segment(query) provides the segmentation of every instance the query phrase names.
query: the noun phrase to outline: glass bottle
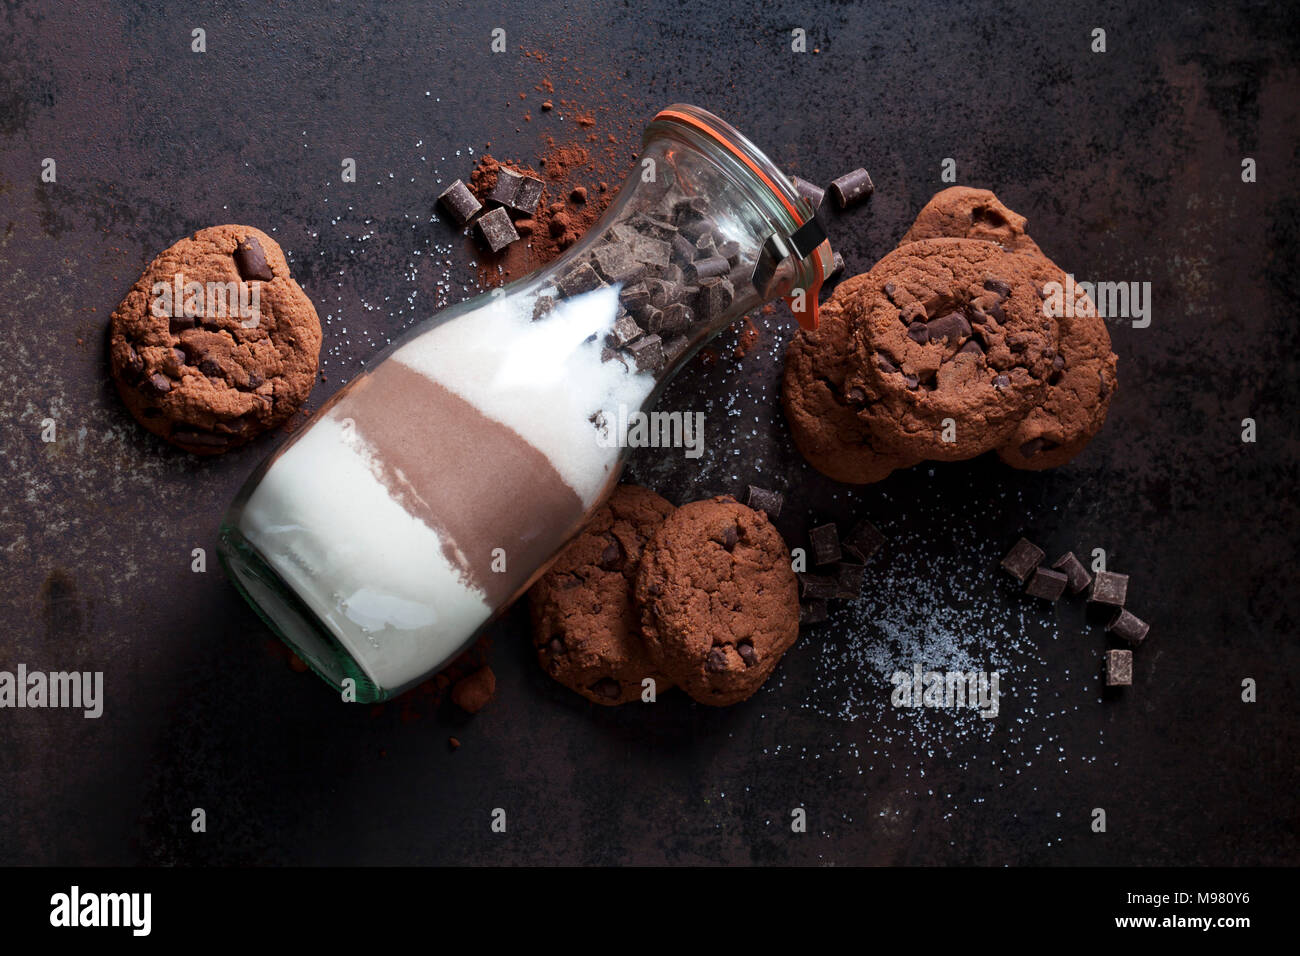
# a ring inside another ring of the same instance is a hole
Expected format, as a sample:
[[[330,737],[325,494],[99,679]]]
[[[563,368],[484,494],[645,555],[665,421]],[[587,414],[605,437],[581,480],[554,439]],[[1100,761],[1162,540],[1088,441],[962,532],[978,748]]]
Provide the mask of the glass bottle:
[[[812,209],[771,161],[731,126],[699,108],[679,104],[663,111],[648,125],[639,162],[602,218],[558,260],[517,282],[458,304],[402,335],[252,474],[232,504],[221,527],[220,556],[227,573],[268,625],[325,680],[367,702],[393,697],[445,666],[532,583],[617,483],[626,449],[617,431],[633,411],[650,411],[670,378],[707,340],[768,300],[786,296],[803,325],[815,325],[817,294],[833,258]]]

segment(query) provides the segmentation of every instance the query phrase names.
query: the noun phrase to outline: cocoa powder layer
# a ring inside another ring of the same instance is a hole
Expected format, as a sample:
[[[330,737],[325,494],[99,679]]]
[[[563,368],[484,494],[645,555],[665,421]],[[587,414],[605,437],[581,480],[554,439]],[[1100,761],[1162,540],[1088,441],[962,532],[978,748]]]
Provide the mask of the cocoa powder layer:
[[[348,412],[358,435],[374,454],[373,468],[392,496],[412,514],[439,533],[447,559],[462,572],[467,583],[483,591],[491,607],[508,602],[527,581],[528,575],[548,561],[556,544],[568,538],[586,511],[579,496],[562,478],[546,456],[509,427],[486,416],[460,396],[397,361],[388,360],[355,381],[348,396]],[[503,557],[506,571],[493,571],[493,562]]]

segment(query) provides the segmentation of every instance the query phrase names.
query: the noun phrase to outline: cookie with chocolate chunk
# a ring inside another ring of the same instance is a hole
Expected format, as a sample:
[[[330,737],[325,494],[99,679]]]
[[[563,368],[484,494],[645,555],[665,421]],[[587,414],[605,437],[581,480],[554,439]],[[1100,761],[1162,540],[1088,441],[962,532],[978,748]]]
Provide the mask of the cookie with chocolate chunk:
[[[992,191],[961,186],[954,186],[939,192],[924,206],[911,227],[901,240],[900,244],[933,238],[967,238],[995,242],[1008,251],[1039,253],[1039,248],[1026,232],[1027,219],[1001,203]]]
[[[263,232],[248,226],[224,225],[204,229],[168,248],[155,258],[112,315],[110,326],[110,371],[127,408],[146,429],[189,452],[210,456],[238,446],[287,420],[306,399],[315,381],[322,331],[312,303],[290,275],[287,262],[278,244]]]
[[[1056,318],[1060,332],[1058,347],[1044,398],[1031,409],[996,453],[1003,462],[1018,469],[1041,470],[1063,465],[1079,454],[1103,425],[1113,396],[1117,388],[1117,356],[1112,352],[1108,329],[1089,298],[1081,295],[1072,308]],[[1041,290],[1049,283],[1062,281],[1060,269],[1044,257],[1038,256],[1031,269]]]
[[[1035,406],[997,454],[1012,467],[1036,471],[1065,464],[1081,451],[1101,427],[1117,385],[1116,360],[1104,322],[1089,299],[1083,296],[1059,317],[1060,340],[1043,402]],[[1059,278],[1061,272],[1026,233],[1026,219],[1001,203],[991,191],[954,186],[935,195],[923,209],[902,242],[941,237],[979,239],[998,243],[1005,249],[1042,260],[1026,267],[1039,273],[1040,289]]]
[[[796,447],[811,464],[832,479],[848,483],[870,483],[884,479],[895,469],[909,467],[921,461],[916,457],[902,457],[886,449],[883,442],[875,437],[862,413],[867,403],[867,391],[851,383],[861,358],[855,346],[853,327],[843,314],[843,302],[834,296],[821,306],[818,329],[797,332],[787,349],[782,404]]]
[[[641,634],[639,616],[633,602],[633,587],[645,543],[674,508],[667,500],[647,489],[631,485],[619,486],[606,504],[597,510],[582,533],[570,543],[528,593],[535,645],[541,667],[556,680],[595,703],[612,706],[639,699],[644,678],[654,678],[657,692],[670,688],[673,683],[652,663]]]
[[[646,643],[653,660],[697,702],[723,707],[747,699],[764,683],[799,633],[798,587],[787,546],[765,515],[726,496],[685,504],[665,520],[646,545],[637,577],[635,593]]]
[[[1046,393],[1059,337],[1056,320],[1042,313],[1038,269],[1030,269],[1030,257],[1008,253],[992,242],[958,239],[926,239],[898,247],[866,273],[841,282],[830,300],[841,319],[815,331],[800,331],[792,344],[784,380],[784,404],[799,447],[814,444],[812,418],[799,412],[834,402],[843,407],[833,441],[823,441],[811,463],[842,481],[875,482],[890,461],[963,460],[1004,444]],[[864,463],[861,449],[865,445],[873,452]]]

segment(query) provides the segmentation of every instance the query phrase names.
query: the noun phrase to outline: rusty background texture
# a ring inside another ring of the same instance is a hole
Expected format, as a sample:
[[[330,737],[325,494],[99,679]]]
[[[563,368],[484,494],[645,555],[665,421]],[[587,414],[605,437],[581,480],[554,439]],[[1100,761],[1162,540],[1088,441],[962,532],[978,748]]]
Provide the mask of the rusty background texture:
[[[103,670],[106,713],[95,721],[67,711],[0,710],[0,864],[788,863],[793,864],[1270,864],[1300,862],[1297,828],[1297,547],[1297,254],[1300,250],[1300,21],[1294,5],[986,2],[691,4],[266,3],[8,2],[0,19],[0,669]],[[669,693],[653,707],[596,708],[546,678],[533,660],[521,607],[492,629],[496,701],[471,719],[447,703],[344,707],[313,675],[297,673],[215,563],[215,534],[226,503],[282,434],[215,460],[198,461],[147,435],[125,412],[106,374],[108,315],[156,252],[207,224],[249,223],[274,234],[327,324],[316,408],[393,334],[478,289],[470,248],[431,214],[434,197],[484,150],[531,163],[546,144],[575,137],[572,109],[538,110],[544,78],[558,99],[587,105],[631,163],[641,125],[669,102],[696,102],[735,123],[785,167],[822,182],[864,164],[878,185],[870,205],[834,220],[836,245],[860,272],[895,245],[954,157],[959,183],[994,188],[1055,260],[1080,277],[1152,283],[1152,325],[1110,321],[1121,385],[1103,433],[1075,463],[1051,473],[1017,473],[987,459],[897,473],[880,485],[852,489],[820,477],[793,450],[778,406],[782,349],[795,327],[783,308],[758,319],[759,344],[740,358],[734,331],[676,378],[663,406],[709,411],[709,448],[703,460],[643,449],[627,474],[679,503],[760,483],[788,493],[779,528],[796,545],[811,522],[871,517],[889,538],[862,599],[802,636],[767,687],[744,705],[715,711]],[[1103,695],[1096,669],[1106,640],[1074,604],[1034,607],[996,577],[996,557],[1023,532],[1053,551],[1104,547],[1152,630],[1129,692]],[[870,654],[899,619],[1008,657],[1008,694],[996,721],[892,710]],[[341,157],[358,160],[358,183],[339,183]],[[492,28],[507,29],[508,52],[489,52]],[[792,29],[807,30],[808,53],[790,52]],[[494,807],[508,811],[505,835],[487,826]],[[1258,681],[1258,703],[1241,702],[1244,677]],[[791,809],[807,810],[807,833],[791,832]],[[190,832],[192,809],[206,810],[207,833]],[[207,53],[190,52],[193,28],[206,30]],[[1244,157],[1257,160],[1258,182],[1241,182]],[[57,160],[57,183],[40,181],[44,158]],[[1240,441],[1245,417],[1257,420],[1258,442]],[[190,571],[196,547],[208,551],[207,573]],[[1089,50],[1095,27],[1106,29],[1106,53]],[[1089,828],[1096,807],[1107,810],[1107,833]],[[57,441],[40,440],[45,418],[57,422]]]

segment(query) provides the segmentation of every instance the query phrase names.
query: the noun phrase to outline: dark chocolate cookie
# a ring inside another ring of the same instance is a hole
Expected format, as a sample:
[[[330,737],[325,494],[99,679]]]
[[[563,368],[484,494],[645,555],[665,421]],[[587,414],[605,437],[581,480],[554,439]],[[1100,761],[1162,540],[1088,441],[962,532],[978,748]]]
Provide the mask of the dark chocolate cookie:
[[[172,246],[155,258],[110,318],[110,368],[126,406],[147,430],[194,454],[216,454],[245,443],[288,419],[306,398],[314,384],[322,333],[314,306],[292,278],[282,250],[269,236],[249,226],[225,225],[204,229]]]
[[[666,519],[646,545],[636,583],[636,599],[641,611],[642,628],[652,659],[698,702],[719,706],[734,704],[750,697],[769,676],[798,635],[798,586],[785,542],[765,516],[726,496],[684,505]]]
[[[1117,385],[1116,364],[1104,320],[1098,316],[1091,301],[1084,298],[1059,318],[1060,340],[1046,396],[1028,414],[1005,445],[996,450],[1003,461],[1016,468],[1036,470],[1062,466],[1080,452],[1101,427]],[[902,242],[939,237],[982,239],[999,243],[1003,248],[1041,259],[1041,264],[1029,267],[1041,273],[1036,280],[1045,285],[1058,280],[1061,272],[1026,233],[1026,219],[1001,203],[991,191],[954,186],[935,195],[924,208]]]
[[[672,682],[652,663],[642,637],[638,612],[633,603],[634,582],[645,543],[674,508],[667,500],[645,488],[625,484],[617,488],[608,502],[595,512],[585,530],[571,542],[529,592],[534,642],[542,668],[559,682],[597,704],[616,705],[639,699],[643,679],[654,678],[657,693],[672,687]]]
[[[826,405],[820,394],[827,391],[858,420],[859,426],[835,430],[848,439],[839,445],[822,440],[819,456],[809,462],[842,480],[869,482],[881,477],[879,468],[850,465],[861,444],[857,431],[868,437],[877,460],[967,459],[1005,443],[1047,390],[1058,341],[1057,321],[1043,313],[1038,271],[1029,267],[1030,257],[1008,253],[989,241],[931,238],[899,247],[865,274],[843,281],[832,296],[843,322],[796,334],[784,377],[784,403],[799,447],[814,444],[809,422],[798,412]]]
[[[937,193],[923,208],[899,244],[933,238],[967,238],[995,242],[1009,251],[1039,253],[1039,248],[1026,232],[1027,220],[1002,204],[992,191],[960,186],[954,186]]]

